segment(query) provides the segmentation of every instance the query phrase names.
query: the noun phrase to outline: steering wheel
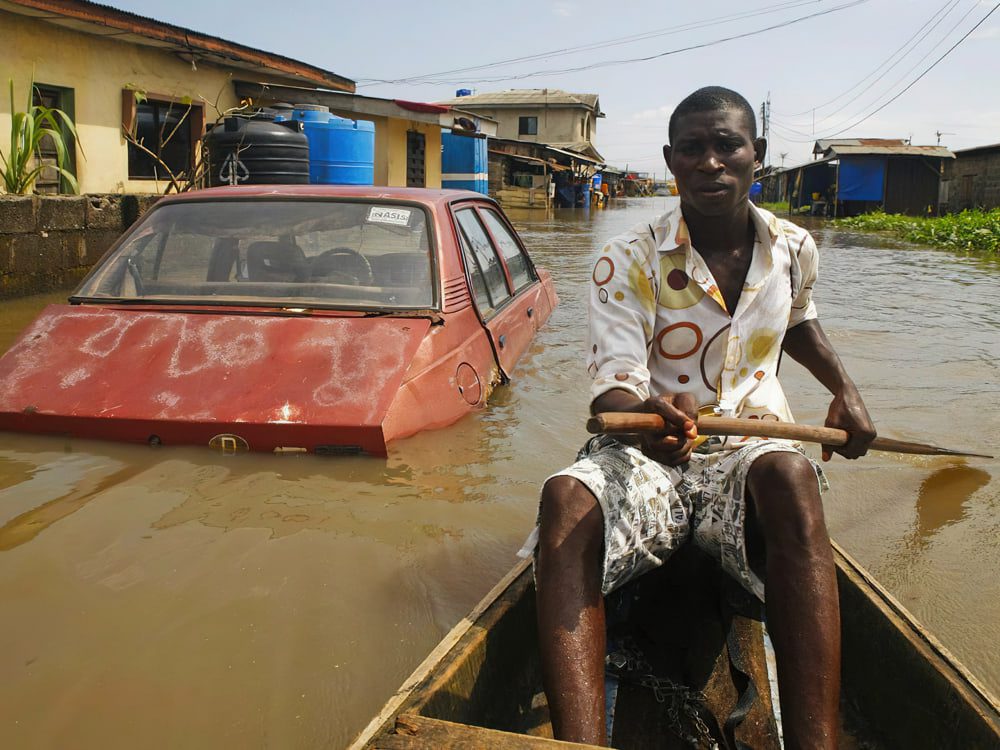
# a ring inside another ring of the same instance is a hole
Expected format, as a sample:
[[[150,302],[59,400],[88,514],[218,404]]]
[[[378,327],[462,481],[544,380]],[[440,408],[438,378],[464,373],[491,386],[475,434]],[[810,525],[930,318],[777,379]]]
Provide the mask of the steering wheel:
[[[315,280],[319,277],[341,276],[349,278],[351,283],[368,286],[373,284],[374,278],[372,267],[367,258],[361,252],[349,247],[338,247],[321,253],[312,260],[310,277]],[[337,259],[346,259],[346,264]]]

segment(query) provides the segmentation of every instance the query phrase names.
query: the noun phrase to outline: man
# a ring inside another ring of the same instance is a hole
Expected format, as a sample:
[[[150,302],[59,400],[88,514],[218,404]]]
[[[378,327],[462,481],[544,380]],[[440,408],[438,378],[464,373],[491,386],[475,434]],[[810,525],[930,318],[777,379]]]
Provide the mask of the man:
[[[536,559],[540,638],[545,686],[557,738],[604,745],[603,696],[605,629],[602,595],[661,563],[688,538],[720,560],[724,569],[762,600],[767,581],[766,614],[776,653],[786,748],[835,748],[838,722],[840,630],[835,571],[820,499],[821,470],[791,442],[743,438],[699,440],[695,421],[699,412],[787,421],[792,418],[776,375],[782,351],[803,365],[834,395],[825,424],[847,430],[852,437],[844,448],[822,447],[825,461],[833,451],[851,459],[863,455],[876,433],[865,406],[818,322],[811,291],[817,275],[817,248],[807,231],[751,206],[748,196],[755,165],[762,161],[767,143],[756,135],[754,112],[742,95],[712,86],[684,98],[671,117],[664,155],[679,190],[680,208],[614,239],[596,256],[591,287],[589,369],[593,377],[592,411],[652,412],[662,416],[669,428],[633,446],[603,435],[590,440],[572,466],[548,479],[542,491]],[[759,554],[764,560],[763,571],[750,567]]]

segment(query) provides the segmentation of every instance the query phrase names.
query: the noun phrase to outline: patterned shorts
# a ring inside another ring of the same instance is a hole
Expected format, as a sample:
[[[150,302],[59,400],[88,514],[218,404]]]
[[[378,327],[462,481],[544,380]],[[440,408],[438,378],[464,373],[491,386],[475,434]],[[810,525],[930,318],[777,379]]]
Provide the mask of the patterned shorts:
[[[695,544],[721,562],[723,569],[763,602],[764,584],[748,563],[745,534],[746,504],[746,478],[753,461],[769,452],[802,452],[795,444],[774,440],[755,440],[733,451],[693,455],[686,467],[667,467],[646,456],[638,448],[622,443],[610,436],[602,435],[590,439],[579,453],[575,464],[551,476],[570,476],[582,482],[596,496],[604,516],[605,528],[602,590],[606,594],[638,576],[662,564],[672,552],[691,538]],[[530,556],[537,546],[538,532],[537,526],[519,554]],[[828,488],[822,469],[811,459],[821,491]]]

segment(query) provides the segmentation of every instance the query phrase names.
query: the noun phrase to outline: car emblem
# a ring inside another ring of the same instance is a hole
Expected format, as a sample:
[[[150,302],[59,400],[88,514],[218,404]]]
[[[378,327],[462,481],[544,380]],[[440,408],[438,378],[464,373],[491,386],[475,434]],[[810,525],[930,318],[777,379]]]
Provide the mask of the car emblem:
[[[249,444],[245,439],[239,436],[231,434],[219,434],[210,439],[208,444],[210,448],[218,451],[224,455],[232,455],[238,453],[249,451]]]

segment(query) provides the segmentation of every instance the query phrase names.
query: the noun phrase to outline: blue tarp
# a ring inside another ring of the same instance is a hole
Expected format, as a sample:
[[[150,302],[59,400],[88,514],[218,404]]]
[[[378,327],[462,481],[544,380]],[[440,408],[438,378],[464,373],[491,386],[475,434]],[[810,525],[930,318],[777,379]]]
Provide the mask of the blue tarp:
[[[839,174],[838,197],[840,201],[856,200],[861,201],[881,201],[883,197],[886,160],[880,157],[854,158],[841,157],[840,162]]]

